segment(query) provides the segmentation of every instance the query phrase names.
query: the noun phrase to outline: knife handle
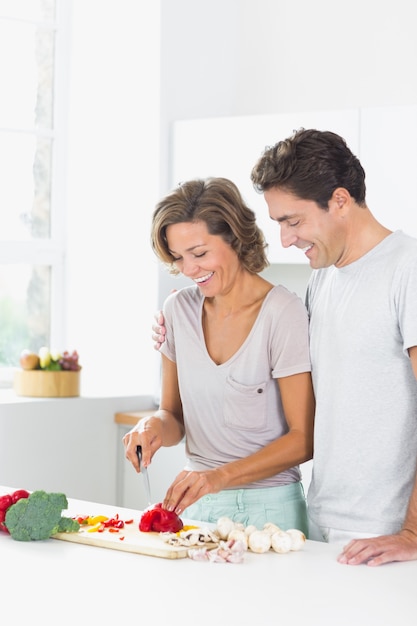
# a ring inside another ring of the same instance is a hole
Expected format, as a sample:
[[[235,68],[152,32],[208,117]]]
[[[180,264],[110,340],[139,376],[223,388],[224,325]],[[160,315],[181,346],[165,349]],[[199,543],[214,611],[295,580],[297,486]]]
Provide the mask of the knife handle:
[[[142,460],[142,449],[140,445],[138,445],[136,451],[139,463],[139,466],[141,470]]]

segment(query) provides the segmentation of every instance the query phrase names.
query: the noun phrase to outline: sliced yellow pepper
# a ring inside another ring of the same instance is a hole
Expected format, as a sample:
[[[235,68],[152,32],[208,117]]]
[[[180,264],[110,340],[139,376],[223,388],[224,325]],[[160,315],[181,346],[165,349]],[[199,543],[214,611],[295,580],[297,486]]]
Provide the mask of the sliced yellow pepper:
[[[94,526],[108,520],[108,517],[103,515],[96,515],[98,516],[88,517],[87,522],[87,524],[91,526]]]
[[[104,529],[102,522],[98,522],[97,524],[89,526],[87,529],[87,532],[95,532],[100,531],[103,526]]]
[[[200,527],[193,525],[185,525],[181,528],[182,529],[175,534],[179,535],[184,531],[186,531],[194,529],[198,529]]]

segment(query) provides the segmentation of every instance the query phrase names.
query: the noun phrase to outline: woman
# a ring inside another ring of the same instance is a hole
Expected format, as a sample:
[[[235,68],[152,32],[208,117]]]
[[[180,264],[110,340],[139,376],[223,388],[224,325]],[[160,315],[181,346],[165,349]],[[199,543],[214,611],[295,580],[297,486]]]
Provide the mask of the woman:
[[[141,420],[123,439],[127,457],[139,472],[135,446],[141,445],[145,467],[161,446],[172,446],[186,438],[187,465],[168,489],[162,506],[190,519],[215,523],[222,516],[261,528],[269,521],[285,529],[295,527],[307,534],[306,506],[298,464],[312,458],[314,399],[312,388],[308,344],[308,321],[305,307],[299,298],[281,286],[274,286],[258,274],[268,265],[265,251],[266,245],[253,213],[245,204],[236,186],[225,178],[187,181],[158,203],[153,215],[152,246],[160,260],[168,265],[172,273],[182,273],[196,284],[169,295],[164,306],[166,340],[162,347],[162,383],[160,407],[153,415]]]

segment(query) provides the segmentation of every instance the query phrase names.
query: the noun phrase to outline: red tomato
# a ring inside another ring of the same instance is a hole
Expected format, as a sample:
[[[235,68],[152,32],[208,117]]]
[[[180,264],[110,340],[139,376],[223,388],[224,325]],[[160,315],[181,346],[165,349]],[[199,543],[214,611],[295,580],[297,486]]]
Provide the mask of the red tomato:
[[[23,498],[28,498],[30,494],[29,492],[23,489],[22,489],[14,491],[11,495],[13,505],[14,504],[19,500]]]
[[[0,509],[0,531],[6,532],[7,533],[9,532],[6,526],[4,521],[6,516],[6,511]]]
[[[6,511],[13,503],[12,498],[10,494],[5,494],[7,495],[0,496],[0,511]]]
[[[139,530],[143,532],[177,532],[183,528],[183,523],[176,513],[162,508],[162,503],[158,503],[144,512],[139,522]]]

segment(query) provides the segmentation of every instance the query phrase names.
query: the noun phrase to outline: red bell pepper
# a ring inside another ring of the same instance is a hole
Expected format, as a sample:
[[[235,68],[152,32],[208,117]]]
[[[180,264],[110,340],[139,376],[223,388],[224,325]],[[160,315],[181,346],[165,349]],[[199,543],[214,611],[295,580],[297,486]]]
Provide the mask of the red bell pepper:
[[[183,528],[183,522],[175,512],[166,510],[167,509],[162,508],[162,503],[159,503],[145,510],[139,522],[139,530],[143,532],[177,532]]]

